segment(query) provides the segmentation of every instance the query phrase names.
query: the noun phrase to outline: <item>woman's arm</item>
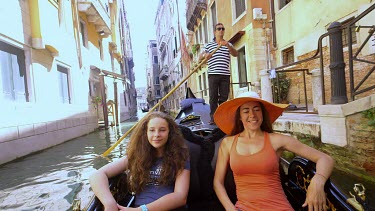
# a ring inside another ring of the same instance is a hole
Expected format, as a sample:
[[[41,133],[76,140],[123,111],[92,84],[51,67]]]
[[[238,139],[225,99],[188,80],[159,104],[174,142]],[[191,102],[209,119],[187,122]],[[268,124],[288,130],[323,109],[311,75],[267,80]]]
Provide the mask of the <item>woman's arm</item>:
[[[227,172],[229,160],[229,155],[230,149],[233,139],[233,137],[228,137],[224,138],[221,144],[219,149],[218,154],[214,179],[214,188],[215,192],[221,203],[227,211],[230,210],[236,210],[235,207],[229,198],[224,185],[225,177]]]
[[[330,176],[332,172],[335,163],[333,159],[328,155],[320,151],[306,145],[297,140],[292,137],[279,134],[277,134],[278,138],[277,139],[281,140],[282,146],[285,149],[316,163],[316,173],[311,180],[307,192],[306,200],[302,207],[308,206],[310,210],[326,210],[325,203],[326,205],[326,198],[324,188],[325,183]]]
[[[166,195],[153,202],[146,205],[149,211],[155,211],[170,210],[178,208],[184,206],[186,203],[189,189],[190,181],[190,170],[185,169],[181,171],[180,172],[176,178],[174,192]]]
[[[90,176],[89,181],[94,193],[102,203],[104,206],[106,210],[118,210],[117,205],[117,203],[113,197],[110,191],[109,186],[108,179],[117,175],[121,173],[126,170],[128,164],[128,160],[125,157],[118,160],[108,164],[102,167],[98,170],[92,175]]]

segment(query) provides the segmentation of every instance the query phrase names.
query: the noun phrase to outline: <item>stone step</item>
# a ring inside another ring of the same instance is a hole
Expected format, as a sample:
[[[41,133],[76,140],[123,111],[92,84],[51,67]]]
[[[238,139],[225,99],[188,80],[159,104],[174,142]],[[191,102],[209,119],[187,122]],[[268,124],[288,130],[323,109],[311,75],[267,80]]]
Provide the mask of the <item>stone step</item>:
[[[286,133],[300,133],[313,136],[321,138],[320,137],[321,135],[320,118],[318,114],[298,113],[292,113],[284,112],[282,116],[279,117],[273,125],[273,129],[276,131]]]

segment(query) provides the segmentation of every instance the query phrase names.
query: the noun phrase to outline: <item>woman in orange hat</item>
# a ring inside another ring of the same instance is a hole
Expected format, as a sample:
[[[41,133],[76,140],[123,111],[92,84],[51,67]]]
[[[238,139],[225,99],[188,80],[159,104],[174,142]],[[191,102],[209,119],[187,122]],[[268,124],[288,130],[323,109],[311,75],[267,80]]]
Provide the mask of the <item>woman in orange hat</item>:
[[[279,158],[283,151],[286,150],[293,152],[316,163],[316,174],[311,180],[303,207],[308,206],[308,211],[326,210],[326,196],[324,190],[325,181],[330,177],[334,164],[334,160],[329,156],[300,142],[292,137],[276,133],[273,133],[272,124],[282,113],[288,105],[278,104],[271,103],[261,99],[255,92],[247,92],[234,99],[226,102],[220,105],[214,115],[214,119],[217,126],[228,135],[222,142],[219,149],[214,180],[214,189],[219,199],[226,210],[239,210],[243,211],[252,210],[293,210],[286,197],[281,185],[279,173]],[[237,201],[235,205],[230,200],[224,186],[224,181],[228,167],[232,169],[236,186]]]

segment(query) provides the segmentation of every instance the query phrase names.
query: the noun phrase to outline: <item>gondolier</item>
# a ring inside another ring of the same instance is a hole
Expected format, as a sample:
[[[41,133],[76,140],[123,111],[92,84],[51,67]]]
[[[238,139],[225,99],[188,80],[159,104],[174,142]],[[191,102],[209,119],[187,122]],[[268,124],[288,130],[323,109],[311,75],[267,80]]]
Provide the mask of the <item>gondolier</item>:
[[[214,34],[215,36],[212,42],[209,42],[205,47],[205,53],[201,54],[200,59],[206,58],[208,66],[209,95],[210,113],[211,119],[210,124],[214,124],[213,118],[212,118],[219,104],[223,103],[228,99],[230,80],[230,55],[237,57],[238,53],[231,43],[224,39],[225,28],[222,23],[217,23],[214,29]],[[220,45],[222,46],[213,54],[212,52]]]

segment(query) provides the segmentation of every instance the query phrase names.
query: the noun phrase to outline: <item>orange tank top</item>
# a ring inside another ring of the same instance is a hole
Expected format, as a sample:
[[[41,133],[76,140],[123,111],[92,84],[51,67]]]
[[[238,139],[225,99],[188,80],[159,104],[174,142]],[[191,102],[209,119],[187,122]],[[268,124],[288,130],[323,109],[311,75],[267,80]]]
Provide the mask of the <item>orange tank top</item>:
[[[264,132],[264,147],[258,152],[251,155],[241,155],[237,153],[237,142],[239,134],[236,135],[232,144],[230,152],[230,166],[233,172],[236,187],[237,201],[235,207],[242,211],[265,210],[273,211],[278,210],[289,211],[293,209],[289,203],[283,190],[281,185],[279,173],[279,159],[271,144],[268,132]]]

